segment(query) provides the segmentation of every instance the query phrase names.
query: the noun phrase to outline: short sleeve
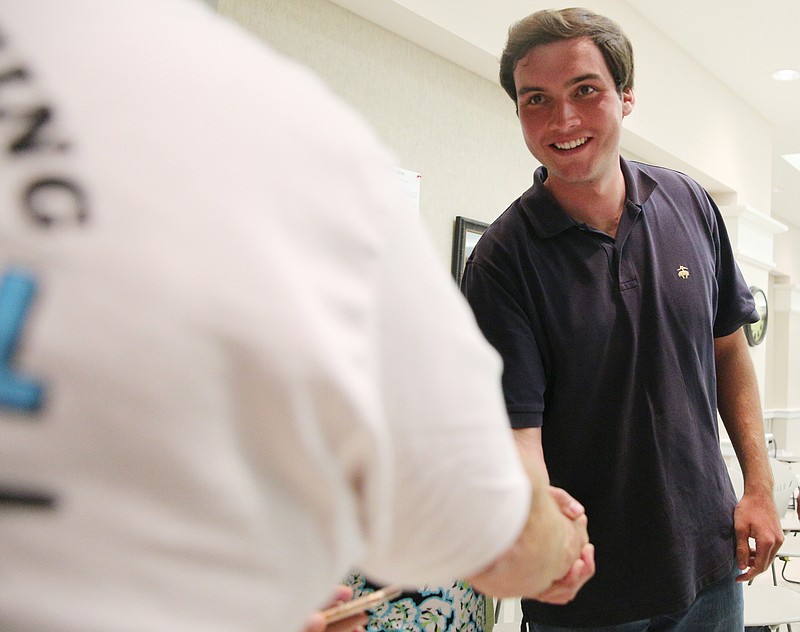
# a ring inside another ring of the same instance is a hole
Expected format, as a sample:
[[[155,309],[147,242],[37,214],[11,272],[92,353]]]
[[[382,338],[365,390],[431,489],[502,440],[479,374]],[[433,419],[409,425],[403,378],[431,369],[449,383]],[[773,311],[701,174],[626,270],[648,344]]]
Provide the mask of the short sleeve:
[[[507,270],[502,270],[504,257],[494,257],[489,262],[483,255],[483,249],[491,248],[491,237],[483,236],[465,269],[461,289],[472,309],[482,333],[498,352],[503,360],[502,382],[506,407],[513,428],[541,427],[546,386],[545,372],[540,352],[530,320],[536,316],[521,303],[519,298],[525,294],[512,287]]]

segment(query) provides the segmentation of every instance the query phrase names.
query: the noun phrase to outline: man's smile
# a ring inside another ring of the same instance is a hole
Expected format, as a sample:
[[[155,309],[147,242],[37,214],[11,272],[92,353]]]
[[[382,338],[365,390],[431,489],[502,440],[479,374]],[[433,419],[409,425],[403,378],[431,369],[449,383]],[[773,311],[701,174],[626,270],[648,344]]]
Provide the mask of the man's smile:
[[[584,144],[589,140],[587,136],[573,140],[564,142],[556,142],[551,145],[555,147],[560,150],[568,150],[573,149],[580,146]]]

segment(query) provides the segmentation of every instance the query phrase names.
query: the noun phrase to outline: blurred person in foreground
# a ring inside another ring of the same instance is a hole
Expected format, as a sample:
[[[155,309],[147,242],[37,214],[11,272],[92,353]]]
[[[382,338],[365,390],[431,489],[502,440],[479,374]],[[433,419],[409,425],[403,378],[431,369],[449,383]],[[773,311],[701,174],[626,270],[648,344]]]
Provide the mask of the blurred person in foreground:
[[[2,1],[0,13],[0,131],[2,135],[0,245],[0,551],[0,620],[4,629],[75,631],[225,631],[322,629],[316,614],[354,563],[378,579],[409,585],[464,576],[478,589],[499,596],[556,592],[569,600],[594,571],[584,513],[574,500],[550,490],[539,473],[525,471],[509,428],[500,390],[500,365],[416,222],[396,205],[391,158],[363,123],[310,73],[281,58],[197,2],[128,0]]]
[[[591,11],[575,8],[534,13],[512,26],[501,61],[500,81],[515,105],[525,143],[539,163],[531,186],[483,234],[466,266],[462,286],[484,334],[501,354],[506,405],[518,443],[529,464],[585,506],[598,571],[570,604],[555,604],[544,598],[522,601],[525,624],[535,632],[562,632],[566,630],[728,632],[742,629],[742,583],[768,568],[783,538],[774,502],[757,383],[742,326],[758,319],[752,296],[736,264],[720,212],[706,191],[682,173],[620,158],[621,122],[634,108],[632,45],[616,23]],[[744,474],[745,492],[738,504],[721,454],[717,409],[732,441]]]

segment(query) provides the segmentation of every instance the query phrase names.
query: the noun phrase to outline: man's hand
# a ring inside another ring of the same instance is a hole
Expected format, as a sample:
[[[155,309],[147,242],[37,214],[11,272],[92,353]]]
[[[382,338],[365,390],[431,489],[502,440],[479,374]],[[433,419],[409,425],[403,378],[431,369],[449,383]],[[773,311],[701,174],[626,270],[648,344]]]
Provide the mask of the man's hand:
[[[547,589],[535,597],[536,601],[557,605],[563,605],[572,601],[583,586],[595,574],[594,547],[590,542],[583,546],[580,559],[575,561],[569,572],[562,578],[556,581]]]
[[[555,583],[561,581],[558,592],[554,591],[552,597],[567,601],[594,573],[593,549],[588,547],[587,519],[582,506],[564,491],[551,489],[543,480],[539,471],[529,467],[528,472],[533,484],[533,496],[527,521],[515,544],[488,567],[467,579],[479,592],[498,597],[511,597],[518,596],[533,598],[554,587]]]
[[[367,613],[361,613],[326,626],[325,618],[319,612],[315,613],[307,620],[304,632],[364,632],[368,617]],[[345,586],[338,586],[334,595],[331,601],[327,606],[334,606],[343,601],[349,601],[352,597],[352,589]]]
[[[736,579],[740,582],[746,582],[768,569],[784,539],[779,518],[776,511],[772,494],[764,494],[744,493],[734,512],[734,522],[737,543],[736,550],[739,569],[745,571]],[[751,548],[750,539],[755,540],[755,548]]]
[[[536,600],[556,605],[563,605],[572,601],[583,586],[595,574],[594,546],[587,541],[582,548],[580,557],[575,561],[566,575],[557,580],[541,593],[536,596]],[[551,494],[564,515],[572,521],[580,520],[586,523],[586,517],[582,506],[564,490],[550,486]]]

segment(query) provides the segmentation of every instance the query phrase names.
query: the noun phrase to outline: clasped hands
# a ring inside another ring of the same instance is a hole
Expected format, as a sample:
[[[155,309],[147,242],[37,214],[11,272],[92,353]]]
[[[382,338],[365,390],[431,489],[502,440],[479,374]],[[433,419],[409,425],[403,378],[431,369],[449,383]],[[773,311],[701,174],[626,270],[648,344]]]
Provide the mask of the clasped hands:
[[[524,594],[525,597],[534,598],[539,601],[556,605],[562,605],[572,601],[583,586],[595,574],[594,547],[589,541],[587,527],[588,522],[583,506],[562,489],[550,486],[549,493],[561,515],[561,531],[565,541],[560,543],[570,561],[567,572],[533,594]],[[325,620],[317,613],[308,621],[304,632],[348,632],[352,630],[362,630],[368,617],[363,613],[344,621],[325,627]],[[334,601],[348,600],[353,593],[345,587],[339,587]],[[481,582],[477,575],[473,583],[481,591]],[[506,576],[505,569],[496,568],[494,571]],[[531,545],[529,541],[521,548],[526,549]],[[563,517],[569,521],[567,525],[563,525]],[[501,583],[507,585],[507,575]],[[496,585],[493,580],[488,585]],[[487,594],[495,592],[488,589]]]
[[[572,601],[583,586],[595,573],[594,547],[589,540],[587,529],[588,520],[583,506],[563,489],[550,486],[550,493],[564,516],[572,521],[578,538],[581,540],[580,555],[573,563],[566,575],[555,581],[542,592],[535,596],[535,600],[556,605],[563,605]]]

